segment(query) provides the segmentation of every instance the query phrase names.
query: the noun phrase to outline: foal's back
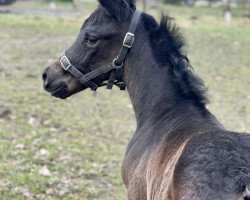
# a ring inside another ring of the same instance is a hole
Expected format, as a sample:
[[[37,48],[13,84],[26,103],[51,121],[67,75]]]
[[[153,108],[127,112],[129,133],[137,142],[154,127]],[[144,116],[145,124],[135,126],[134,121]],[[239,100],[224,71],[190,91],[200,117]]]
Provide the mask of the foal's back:
[[[249,200],[250,196],[249,192],[250,188],[250,135],[236,133],[224,131],[216,131],[194,136],[187,143],[175,167],[173,175],[173,188],[170,192],[170,199],[187,200],[241,200]]]
[[[175,117],[164,117],[158,123],[154,123],[155,128],[142,129],[143,134],[136,133],[131,142],[134,145],[129,145],[127,153],[124,160],[123,169],[123,175],[128,191],[128,200],[216,200],[250,200],[250,135],[231,132],[226,131],[220,124],[211,114],[207,113],[205,115],[186,108],[177,121]],[[158,135],[163,135],[152,145],[150,145]],[[170,118],[172,119],[167,123],[165,121]],[[179,105],[177,109],[182,109]],[[147,151],[142,150],[147,148]]]

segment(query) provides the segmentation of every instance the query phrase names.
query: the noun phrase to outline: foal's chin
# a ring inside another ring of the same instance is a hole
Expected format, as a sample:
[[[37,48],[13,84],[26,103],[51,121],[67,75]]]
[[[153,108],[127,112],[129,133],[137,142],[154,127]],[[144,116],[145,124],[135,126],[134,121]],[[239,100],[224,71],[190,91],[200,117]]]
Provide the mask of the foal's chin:
[[[67,99],[67,98],[71,96],[59,95],[55,95],[51,94],[53,97],[63,100]]]
[[[56,98],[64,100],[71,96],[71,94],[63,93],[53,93],[52,91],[51,96],[52,96]]]
[[[55,92],[51,92],[51,96],[55,97],[56,98],[64,100],[78,93],[87,89],[86,87],[82,87],[81,89],[76,89],[78,90],[74,91],[60,90]]]

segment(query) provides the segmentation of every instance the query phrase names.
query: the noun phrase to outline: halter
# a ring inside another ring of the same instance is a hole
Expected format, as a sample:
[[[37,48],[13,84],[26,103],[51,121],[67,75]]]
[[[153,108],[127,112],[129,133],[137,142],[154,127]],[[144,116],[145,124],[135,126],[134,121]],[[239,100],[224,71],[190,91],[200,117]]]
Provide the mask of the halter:
[[[73,66],[68,58],[65,54],[65,50],[61,55],[60,62],[64,70],[69,72],[76,78],[80,81],[80,83],[88,87],[93,91],[96,91],[98,87],[104,86],[107,85],[107,89],[112,89],[113,85],[114,85],[118,86],[121,90],[125,90],[126,86],[126,85],[123,78],[124,70],[123,64],[126,56],[129,50],[133,45],[135,37],[135,33],[137,26],[139,20],[141,15],[141,11],[139,10],[135,10],[129,29],[125,36],[123,43],[123,45],[116,59],[111,63],[107,65],[101,67],[86,74],[84,74],[78,70],[75,66]],[[92,80],[91,82],[91,80],[97,77],[111,71],[108,83],[103,83],[100,85],[95,84]]]

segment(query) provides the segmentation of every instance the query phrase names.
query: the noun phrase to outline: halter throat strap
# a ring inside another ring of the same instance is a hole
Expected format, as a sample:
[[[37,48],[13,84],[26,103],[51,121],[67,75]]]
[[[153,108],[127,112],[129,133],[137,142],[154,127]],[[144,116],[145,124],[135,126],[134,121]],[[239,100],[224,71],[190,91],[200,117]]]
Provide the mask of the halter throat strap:
[[[121,90],[125,90],[126,85],[123,78],[124,70],[123,64],[125,59],[128,52],[132,47],[135,39],[135,32],[141,15],[141,11],[136,9],[133,15],[128,32],[126,34],[123,43],[123,45],[116,59],[111,63],[107,65],[101,67],[86,74],[81,73],[74,65],[73,66],[67,56],[65,55],[65,51],[61,54],[60,63],[64,70],[69,72],[76,78],[80,81],[80,83],[88,87],[93,91],[96,91],[98,87],[100,87],[104,85],[107,85],[107,89],[112,89],[113,85],[114,85],[118,86]],[[92,81],[91,80],[97,77],[111,71],[109,79],[107,84],[103,84],[99,85],[96,84]]]

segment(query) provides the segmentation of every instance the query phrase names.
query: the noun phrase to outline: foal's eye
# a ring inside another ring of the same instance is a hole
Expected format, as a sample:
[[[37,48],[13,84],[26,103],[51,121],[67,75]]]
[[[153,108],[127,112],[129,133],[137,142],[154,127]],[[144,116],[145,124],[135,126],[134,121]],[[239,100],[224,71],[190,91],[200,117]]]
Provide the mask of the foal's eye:
[[[96,39],[98,38],[93,37],[89,37],[91,36],[85,38],[85,42],[91,45],[92,45],[96,44],[98,40]]]

